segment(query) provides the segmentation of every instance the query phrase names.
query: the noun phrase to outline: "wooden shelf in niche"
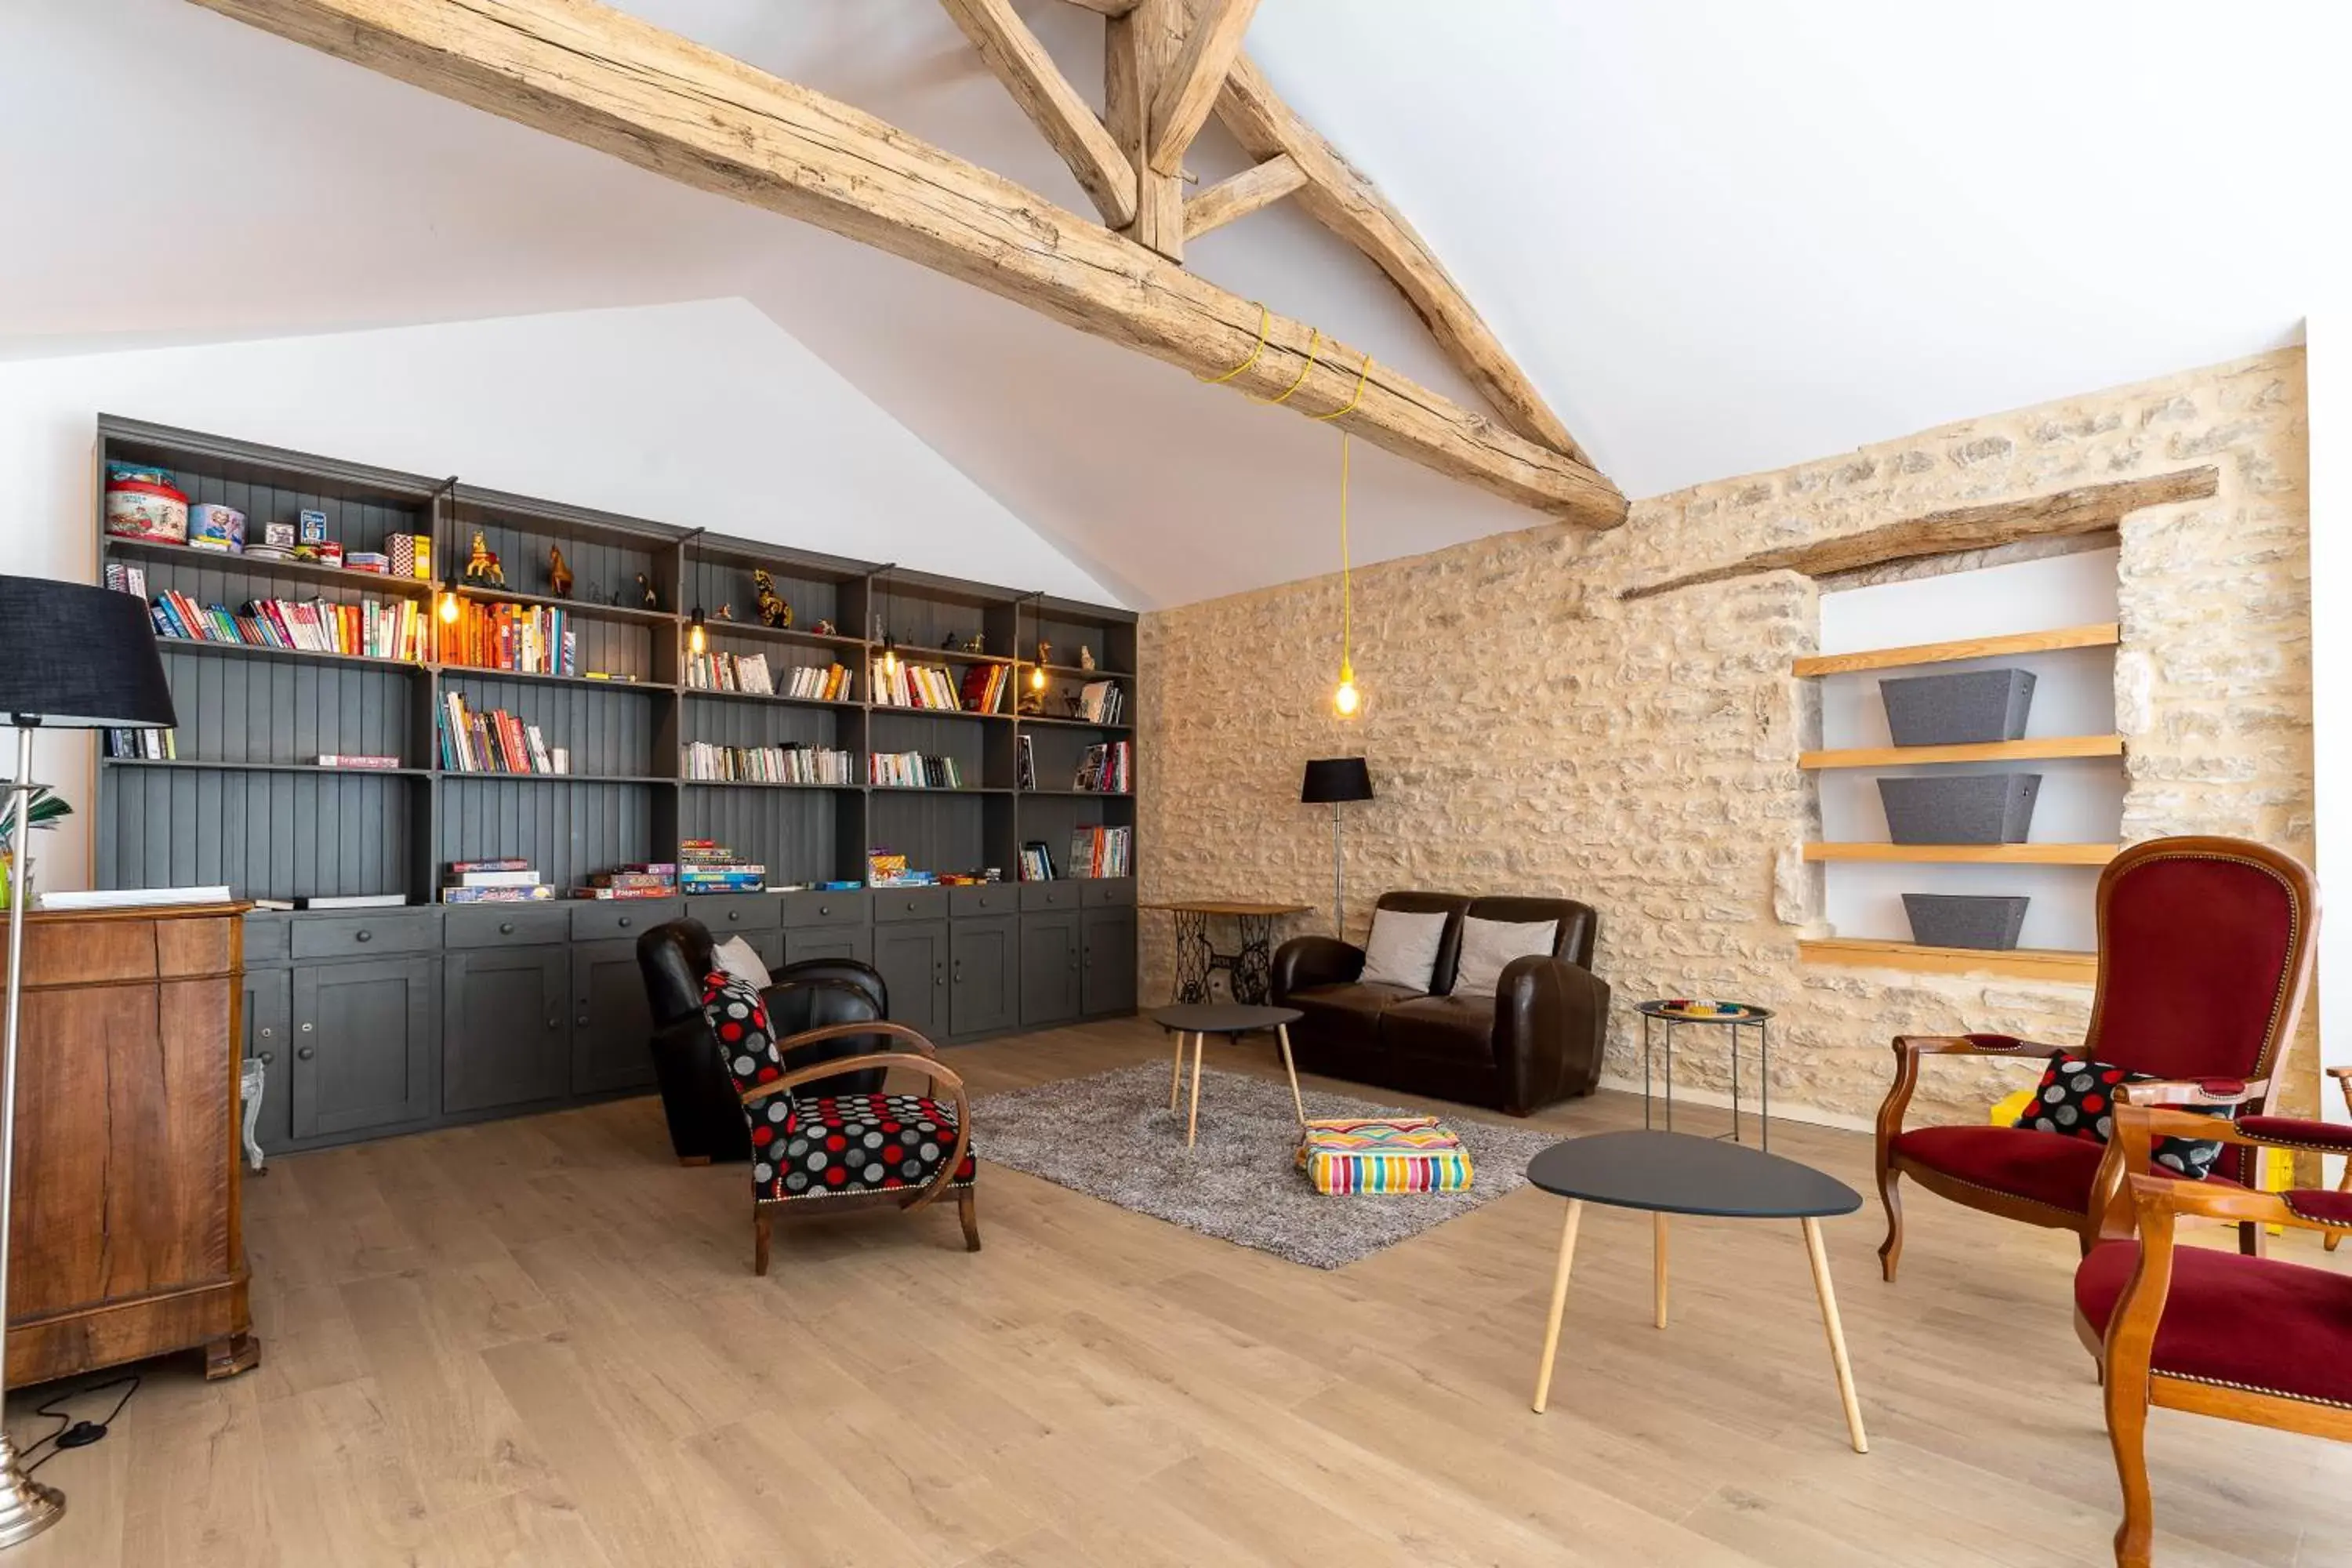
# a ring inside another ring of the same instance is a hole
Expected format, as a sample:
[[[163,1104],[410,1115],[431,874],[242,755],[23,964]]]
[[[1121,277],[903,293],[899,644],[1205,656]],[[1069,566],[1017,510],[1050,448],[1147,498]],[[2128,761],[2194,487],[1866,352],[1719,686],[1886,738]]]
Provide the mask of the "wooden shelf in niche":
[[[558,610],[587,618],[651,626],[674,626],[677,618],[673,612],[626,605],[609,605],[575,598],[568,599],[460,583],[449,585],[459,599],[488,605],[510,605],[520,608]]]
[[[1042,666],[1023,660],[1019,665],[1023,671],[1042,668],[1051,677],[1085,680],[1106,679],[1130,681],[1136,679],[1134,672],[1105,668],[1087,669],[1081,667],[1049,663]]]
[[[2012,634],[1834,655],[1811,656],[1793,661],[1792,673],[1801,678],[2021,654],[2116,646],[2120,643],[2119,624],[2111,622],[2020,634]]]
[[[426,579],[397,576],[307,561],[257,558],[236,552],[209,551],[184,545],[110,536],[102,539],[109,555],[159,563],[180,568],[205,569],[334,586],[362,593],[376,592],[397,595],[421,595],[432,594],[439,584]]]
[[[688,686],[677,689],[686,698],[803,708],[840,712],[862,711],[866,705],[854,700],[827,700],[793,697],[781,694],[702,689]],[[886,711],[901,711],[894,709]]]
[[[874,784],[866,787],[877,794],[939,796],[952,795],[1004,795],[1013,794],[1010,789],[995,786],[968,786],[951,787],[912,785]]]
[[[2094,952],[2031,949],[2000,951],[1936,947],[1899,942],[1853,938],[1801,939],[1798,943],[1801,962],[1811,964],[1883,967],[1921,973],[1957,974],[1985,974],[2086,984],[2096,982],[2097,958]]]
[[[1016,792],[1022,795],[1059,798],[1134,799],[1134,791],[1086,790],[1076,789],[1031,789]]]
[[[830,784],[776,781],[681,778],[676,781],[686,787],[749,790],[829,792],[838,794],[859,794],[868,787],[853,784]]]
[[[1998,742],[1906,747],[1888,746],[1808,752],[1801,754],[1798,766],[1806,770],[2016,761],[2076,759],[2120,756],[2125,752],[2125,739],[2118,734],[2032,739]]]
[[[1013,722],[1013,715],[1003,713],[982,713],[961,710],[942,710],[874,704],[866,710],[877,717],[897,716],[920,720],[941,719],[1003,722]]]
[[[530,672],[490,667],[454,664],[434,666],[445,679],[470,679],[511,680],[583,688],[593,690],[650,694],[667,694],[678,689],[669,684],[642,679],[612,679]],[[379,663],[390,661],[364,661]]]
[[[1815,843],[1805,844],[1802,856],[1806,861],[2077,866],[2103,867],[2121,851],[2122,845],[2041,843],[1976,845],[1902,845],[1870,842]]]
[[[242,657],[320,664],[426,672],[430,667],[412,661],[251,644],[158,636],[158,647],[166,653],[184,651],[215,657]]]
[[[1118,733],[1130,732],[1133,728],[1132,724],[1122,722],[1104,723],[1080,719],[1039,715],[1018,715],[1018,721],[1024,726],[1040,725],[1097,731]]]
[[[443,778],[469,782],[475,781],[614,785],[663,785],[684,782],[668,776],[526,773],[441,769],[435,771]],[[359,772],[363,770],[327,770],[340,772]]]
[[[430,777],[436,770],[406,767],[381,768],[321,766],[315,763],[289,763],[220,761],[185,758],[163,759],[100,757],[100,762],[106,766],[211,771],[280,773],[368,777]]]

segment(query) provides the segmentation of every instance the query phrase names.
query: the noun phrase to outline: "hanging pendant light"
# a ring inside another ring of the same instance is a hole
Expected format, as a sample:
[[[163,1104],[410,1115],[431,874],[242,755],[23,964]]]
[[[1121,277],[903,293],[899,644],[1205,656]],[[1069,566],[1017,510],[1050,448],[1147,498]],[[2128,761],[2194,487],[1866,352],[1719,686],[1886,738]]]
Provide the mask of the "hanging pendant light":
[[[696,602],[691,612],[688,642],[690,653],[695,656],[701,656],[707,651],[708,642],[705,608],[701,601],[703,559],[698,555],[692,563],[696,591]],[[707,530],[698,529],[680,542],[683,549],[690,549]]]
[[[1342,656],[1339,682],[1332,698],[1335,713],[1343,720],[1356,715],[1363,698],[1356,684],[1352,663],[1351,577],[1349,552],[1348,510],[1350,435],[1343,431],[1341,450],[1340,537],[1343,613]]]
[[[698,657],[707,652],[708,641],[704,610],[698,604],[691,613],[688,643],[690,652]]]

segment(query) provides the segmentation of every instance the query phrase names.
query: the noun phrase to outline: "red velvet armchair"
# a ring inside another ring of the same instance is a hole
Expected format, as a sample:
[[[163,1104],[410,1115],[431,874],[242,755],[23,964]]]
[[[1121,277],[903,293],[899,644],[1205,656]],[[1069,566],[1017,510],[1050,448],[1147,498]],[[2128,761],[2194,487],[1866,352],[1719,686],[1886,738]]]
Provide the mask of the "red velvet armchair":
[[[2088,1033],[2076,1054],[2152,1079],[2130,1083],[2120,1096],[2135,1103],[2222,1107],[2233,1115],[2261,1112],[2279,1053],[2292,1037],[2309,984],[2318,910],[2311,872],[2293,857],[2252,842],[2224,837],[2174,837],[2141,843],[2120,853],[2103,871],[2097,891],[2098,972]],[[1899,1183],[1906,1174],[1930,1192],[1990,1214],[2078,1233],[2087,1251],[2097,1231],[2102,1144],[2060,1133],[1981,1125],[1906,1128],[1904,1121],[1925,1057],[1958,1055],[2044,1058],[2061,1047],[2001,1035],[1895,1037],[1895,1078],[1876,1121],[1876,1173],[1889,1228],[1879,1253],[1885,1279],[1894,1281],[1904,1239]],[[2229,1147],[2207,1181],[2242,1185],[2252,1156]],[[2261,1226],[2242,1226],[2240,1244],[2248,1252],[2260,1248]]]
[[[2310,1152],[2352,1154],[2352,1128],[2279,1117],[2249,1116],[2220,1128],[2208,1115],[2126,1106],[2116,1110],[2115,1162],[2123,1177],[2103,1214],[2098,1241],[2084,1258],[2075,1278],[2076,1331],[2101,1363],[2106,1420],[2124,1498],[2125,1518],[2114,1540],[2118,1568],[2150,1568],[2153,1512],[2144,1448],[2148,1409],[2156,1405],[2341,1440],[2352,1440],[2352,1276],[2332,1269],[2174,1244],[2179,1215],[2324,1231],[2331,1243],[2352,1230],[2352,1194],[2318,1189],[2268,1194],[2212,1181],[2189,1182],[2147,1173],[2153,1137],[2221,1138],[2239,1150],[2259,1145]]]

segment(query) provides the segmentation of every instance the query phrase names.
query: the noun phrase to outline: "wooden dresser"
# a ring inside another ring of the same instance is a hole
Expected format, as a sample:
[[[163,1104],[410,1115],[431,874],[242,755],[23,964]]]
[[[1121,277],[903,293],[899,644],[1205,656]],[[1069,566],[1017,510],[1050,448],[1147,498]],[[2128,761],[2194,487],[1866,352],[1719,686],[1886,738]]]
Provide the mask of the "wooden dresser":
[[[5,1363],[6,1384],[13,1388],[175,1351],[204,1348],[208,1376],[226,1376],[256,1364],[239,1215],[238,1063],[244,904],[30,915],[26,925]]]

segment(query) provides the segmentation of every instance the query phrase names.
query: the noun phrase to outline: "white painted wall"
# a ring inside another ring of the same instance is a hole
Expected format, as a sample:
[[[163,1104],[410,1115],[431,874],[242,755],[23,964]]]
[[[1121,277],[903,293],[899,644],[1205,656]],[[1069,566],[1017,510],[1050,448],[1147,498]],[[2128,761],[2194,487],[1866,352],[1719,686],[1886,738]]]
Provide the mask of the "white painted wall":
[[[2115,620],[2117,613],[2117,552],[2107,549],[1827,594],[1821,598],[1821,648],[1832,654]],[[2028,896],[2020,946],[2089,952],[2095,944],[2095,870],[2083,868],[1834,863],[1824,868],[1825,916],[1840,936],[1909,941],[1912,937],[1900,895],[1906,892]],[[2109,733],[2115,730],[2112,649],[2081,649],[1825,677],[1822,682],[1823,746],[1832,749],[1890,744],[1879,682],[1884,679],[2016,666],[2037,677],[2027,738]],[[1875,779],[2024,770],[2042,776],[2029,838],[2038,842],[2114,842],[2125,793],[2122,769],[2115,760],[2086,760],[1826,771],[1818,776],[1825,841],[1885,841],[1889,836]]]
[[[718,300],[0,364],[0,572],[89,581],[94,574],[93,419],[103,411],[630,514],[1086,600],[1110,598],[1092,579],[747,301]],[[93,799],[87,739],[45,736],[35,770],[82,808]],[[81,887],[89,875],[87,837],[77,824],[41,837],[35,848],[43,886]]]

